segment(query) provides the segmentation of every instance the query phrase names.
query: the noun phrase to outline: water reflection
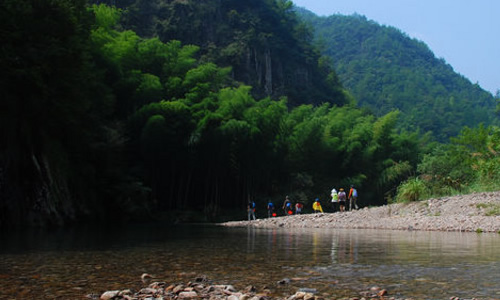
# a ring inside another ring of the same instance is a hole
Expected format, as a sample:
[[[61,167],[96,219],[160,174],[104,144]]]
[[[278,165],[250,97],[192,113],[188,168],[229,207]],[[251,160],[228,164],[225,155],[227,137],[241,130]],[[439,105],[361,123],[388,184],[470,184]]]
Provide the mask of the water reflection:
[[[358,239],[356,234],[355,236],[349,235],[335,235],[332,237],[331,248],[331,258],[333,264],[347,264],[345,263],[353,264],[358,262]]]
[[[357,296],[356,292],[377,285],[385,287],[395,296],[412,296],[417,299],[441,299],[453,296],[487,298],[499,298],[500,236],[492,234],[352,230],[227,228],[211,226],[164,227],[156,226],[137,226],[124,230],[77,230],[0,236],[0,280],[2,284],[0,298],[32,298],[37,295],[44,295],[45,299],[60,297],[79,299],[90,292],[101,292],[107,289],[141,288],[140,275],[145,272],[153,274],[159,279],[170,282],[188,281],[199,275],[205,275],[217,283],[230,283],[241,289],[251,283],[259,288],[268,287],[276,294],[290,293],[304,287],[317,289],[322,293],[339,296]],[[285,278],[290,278],[290,283],[284,286],[276,283]]]

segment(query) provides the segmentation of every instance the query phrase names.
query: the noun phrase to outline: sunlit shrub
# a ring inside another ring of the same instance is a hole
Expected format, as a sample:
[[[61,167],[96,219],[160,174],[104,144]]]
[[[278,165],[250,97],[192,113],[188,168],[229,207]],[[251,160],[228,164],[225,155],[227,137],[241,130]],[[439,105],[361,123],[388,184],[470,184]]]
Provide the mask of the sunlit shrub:
[[[397,190],[397,194],[395,198],[396,202],[409,202],[421,200],[428,196],[429,192],[424,181],[418,178],[411,178],[400,185]]]

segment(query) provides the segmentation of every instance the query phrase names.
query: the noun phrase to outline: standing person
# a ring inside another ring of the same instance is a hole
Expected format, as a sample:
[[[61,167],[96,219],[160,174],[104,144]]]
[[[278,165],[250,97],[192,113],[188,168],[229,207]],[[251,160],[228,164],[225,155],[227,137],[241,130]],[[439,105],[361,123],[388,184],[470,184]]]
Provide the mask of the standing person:
[[[297,202],[295,206],[295,213],[297,214],[301,214],[303,206],[303,204],[299,202]]]
[[[289,215],[292,210],[292,203],[287,195],[283,204],[283,207],[282,207],[284,211],[285,215]]]
[[[252,217],[254,221],[255,219],[256,221],[255,213],[255,209],[256,207],[255,202],[251,201],[249,201],[247,206],[248,220],[249,221],[250,221]]]
[[[346,194],[343,188],[340,188],[339,191],[338,196],[340,212],[344,212],[345,211],[346,199]]]
[[[357,191],[352,184],[349,193],[348,198],[350,202],[350,210],[353,210],[353,208],[357,209],[359,208],[357,204],[357,199],[358,195]]]
[[[268,217],[270,218],[275,216],[274,209],[275,209],[274,205],[270,200],[267,206],[268,213]]]
[[[323,210],[321,205],[319,201],[319,198],[316,198],[314,203],[313,204],[313,209],[315,213],[321,212],[322,214],[323,212]]]
[[[331,196],[332,198],[331,203],[332,201],[332,206],[333,212],[335,212],[337,211],[338,201],[338,194],[336,189],[334,187],[331,192]]]

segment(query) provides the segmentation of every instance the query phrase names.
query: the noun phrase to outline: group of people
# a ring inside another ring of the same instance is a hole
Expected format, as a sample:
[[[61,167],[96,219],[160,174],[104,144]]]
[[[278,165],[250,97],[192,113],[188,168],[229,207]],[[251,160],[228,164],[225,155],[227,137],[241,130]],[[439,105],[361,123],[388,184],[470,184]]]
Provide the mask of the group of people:
[[[293,213],[294,208],[295,210],[295,214],[300,214],[302,213],[303,205],[301,202],[297,202],[294,206],[289,197],[290,196],[286,196],[283,204],[282,209],[285,215],[292,215]],[[272,216],[277,216],[274,210],[274,205],[271,201],[268,204],[268,215],[269,217],[270,211]]]
[[[352,184],[347,195],[343,188],[340,188],[338,192],[335,188],[332,189],[331,194],[332,199],[331,200],[333,212],[339,211],[342,212],[359,208],[357,204],[358,193],[355,187]],[[303,209],[303,203],[297,202],[294,206],[288,195],[287,197],[286,195],[282,208],[285,215],[293,215],[295,209],[295,214],[301,214]],[[249,201],[247,206],[248,220],[255,220],[255,202]],[[276,206],[271,201],[267,205],[268,216],[269,218],[277,216]],[[323,213],[323,209],[319,200],[319,198],[316,198],[312,206],[314,213]]]
[[[343,188],[340,188],[338,192],[335,188],[332,189],[331,193],[332,201],[331,199],[333,211],[337,211],[344,212],[346,209],[351,210],[359,208],[357,204],[358,192],[352,184],[347,195]]]

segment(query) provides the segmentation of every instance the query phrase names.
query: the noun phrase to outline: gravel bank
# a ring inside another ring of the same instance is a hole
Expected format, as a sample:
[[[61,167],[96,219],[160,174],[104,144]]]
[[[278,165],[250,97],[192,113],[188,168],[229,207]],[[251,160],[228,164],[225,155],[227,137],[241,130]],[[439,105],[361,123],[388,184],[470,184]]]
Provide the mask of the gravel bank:
[[[358,210],[346,212],[295,215],[272,218],[258,219],[254,221],[235,221],[222,223],[223,226],[250,226],[264,228],[274,228],[278,227],[291,228],[331,228],[364,229],[411,230],[433,231],[500,232],[500,191],[495,192],[487,192],[425,200],[420,202],[392,204],[380,207],[365,208]]]

